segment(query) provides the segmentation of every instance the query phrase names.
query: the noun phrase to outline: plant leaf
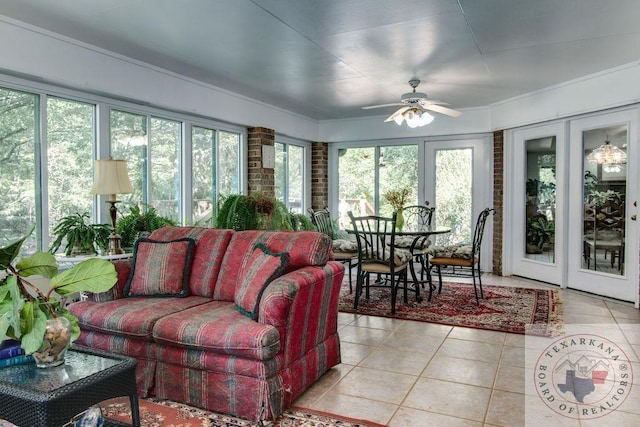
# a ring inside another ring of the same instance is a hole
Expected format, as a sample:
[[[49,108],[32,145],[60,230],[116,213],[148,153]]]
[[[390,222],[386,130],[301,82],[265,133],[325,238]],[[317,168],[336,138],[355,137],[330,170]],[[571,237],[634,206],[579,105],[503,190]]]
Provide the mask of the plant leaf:
[[[12,326],[12,320],[16,318],[13,314],[13,305],[11,301],[0,301],[0,337],[4,337],[7,333],[10,326]]]
[[[17,256],[23,243],[32,233],[34,228],[32,228],[25,236],[13,242],[7,246],[0,248],[0,269],[6,270],[11,263]]]
[[[9,276],[6,280],[6,286],[9,292],[12,309],[9,319],[9,326],[13,327],[15,334],[19,337],[21,333],[20,317],[19,315],[25,304],[24,298],[17,284],[17,280],[16,276]]]
[[[23,321],[25,322],[24,333],[21,338],[21,346],[25,351],[25,353],[30,354],[38,350],[42,345],[46,328],[47,316],[39,307],[38,305],[31,302],[27,302],[22,312]]]
[[[59,295],[65,295],[77,292],[84,291],[97,293],[106,291],[112,288],[117,280],[117,276],[115,268],[113,264],[106,260],[95,258],[90,258],[80,263],[52,278],[50,285]]]
[[[30,256],[25,258],[23,258],[17,262],[16,267],[19,272],[19,276],[26,277],[33,275],[41,275],[46,278],[53,278],[58,272],[58,266],[55,258],[51,253],[43,252],[37,252]]]

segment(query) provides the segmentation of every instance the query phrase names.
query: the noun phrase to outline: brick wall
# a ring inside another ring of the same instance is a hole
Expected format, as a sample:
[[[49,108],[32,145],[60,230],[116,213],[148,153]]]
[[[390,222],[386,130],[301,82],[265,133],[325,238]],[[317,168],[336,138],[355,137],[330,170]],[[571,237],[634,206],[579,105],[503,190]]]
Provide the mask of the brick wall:
[[[321,209],[328,206],[328,144],[325,142],[312,142],[311,157],[311,208],[315,210]]]
[[[504,186],[504,167],[503,163],[504,159],[503,152],[504,144],[503,139],[504,135],[504,131],[495,131],[493,134],[493,146],[494,160],[493,169],[494,173],[493,180],[494,184],[493,193],[493,203],[496,211],[493,217],[493,273],[500,275],[502,274],[502,269],[503,249],[502,245],[503,235],[503,208]]]
[[[262,168],[262,146],[266,145],[273,146],[275,139],[275,133],[273,129],[261,127],[250,127],[248,130],[248,194],[259,192],[273,196],[275,195],[274,183],[275,183],[274,169],[266,169]]]

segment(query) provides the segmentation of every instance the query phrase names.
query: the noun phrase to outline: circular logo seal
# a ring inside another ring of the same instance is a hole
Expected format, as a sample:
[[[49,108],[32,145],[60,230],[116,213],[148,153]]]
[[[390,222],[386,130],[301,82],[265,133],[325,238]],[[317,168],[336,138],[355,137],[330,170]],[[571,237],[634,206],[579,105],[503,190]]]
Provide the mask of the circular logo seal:
[[[630,393],[633,382],[632,366],[627,356],[618,345],[603,337],[590,334],[567,335],[557,340],[546,348],[538,358],[534,371],[534,382],[537,393],[547,406],[557,413],[567,417],[585,420],[603,417],[612,412],[622,404]]]

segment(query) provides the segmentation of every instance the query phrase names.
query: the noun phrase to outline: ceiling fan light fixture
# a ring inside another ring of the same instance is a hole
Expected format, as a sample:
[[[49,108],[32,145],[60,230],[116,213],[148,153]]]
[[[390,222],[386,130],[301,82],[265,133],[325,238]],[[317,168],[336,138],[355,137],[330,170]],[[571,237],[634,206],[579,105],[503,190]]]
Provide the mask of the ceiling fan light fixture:
[[[410,128],[414,128],[424,126],[431,123],[434,119],[434,116],[423,110],[414,107],[410,109],[405,112],[395,120],[400,126],[403,118],[407,124]],[[400,119],[398,122],[398,118]]]

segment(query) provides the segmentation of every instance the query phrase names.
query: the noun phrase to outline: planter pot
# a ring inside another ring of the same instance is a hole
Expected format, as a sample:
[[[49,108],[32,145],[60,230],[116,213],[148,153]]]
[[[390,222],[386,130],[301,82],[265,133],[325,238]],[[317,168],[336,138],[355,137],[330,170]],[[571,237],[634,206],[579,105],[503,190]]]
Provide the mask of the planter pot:
[[[70,320],[60,316],[59,317],[47,320],[45,332],[44,341],[40,349],[32,354],[38,368],[46,368],[58,366],[64,363],[64,358],[70,343],[72,332],[72,326]]]

